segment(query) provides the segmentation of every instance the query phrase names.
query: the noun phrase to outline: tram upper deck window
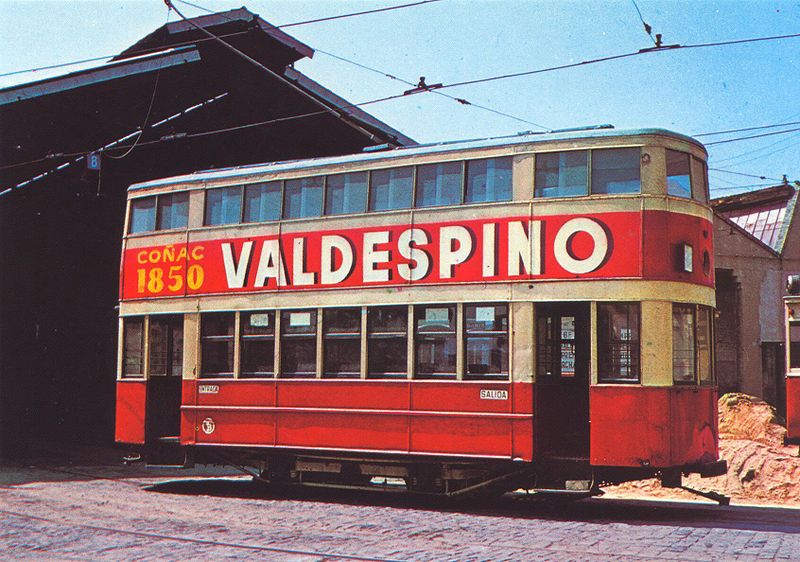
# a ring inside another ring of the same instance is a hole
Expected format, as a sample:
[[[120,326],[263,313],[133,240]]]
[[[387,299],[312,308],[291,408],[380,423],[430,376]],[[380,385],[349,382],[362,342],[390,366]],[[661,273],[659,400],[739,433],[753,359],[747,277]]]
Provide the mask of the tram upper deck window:
[[[368,312],[367,339],[368,352],[368,377],[373,378],[382,378],[405,377],[407,373],[407,363],[408,349],[407,344],[408,308],[404,306],[386,306],[384,307],[369,307]]]
[[[428,207],[458,205],[462,202],[463,162],[448,162],[442,163],[421,165],[417,167],[416,207]]]
[[[242,186],[233,186],[231,187],[209,189],[206,193],[206,198],[205,219],[204,224],[209,225],[221,225],[238,223],[241,221],[242,193]]]
[[[464,333],[466,358],[465,365],[465,379],[481,379],[506,378],[508,373],[509,358],[508,317],[508,305],[467,305],[464,309],[465,329]]]
[[[366,209],[367,189],[367,172],[340,174],[327,176],[326,180],[325,215],[333,215],[363,213]]]
[[[203,313],[201,317],[201,377],[232,377],[234,369],[233,360],[234,354],[235,314],[231,312],[225,312]]]
[[[470,203],[503,201],[510,201],[512,197],[512,157],[507,157],[467,161],[466,165],[467,173],[467,178],[465,196],[465,202]]]
[[[184,228],[188,225],[188,192],[178,192],[134,199],[131,202],[131,212],[129,230],[130,234],[160,230]]]
[[[456,306],[430,305],[428,306],[416,306],[414,311],[416,335],[415,345],[416,378],[454,378],[456,374]]]
[[[284,190],[284,196],[283,217],[288,219],[297,218],[317,217],[322,215],[322,209],[324,176],[289,180],[285,181]]]
[[[275,332],[275,313],[271,311],[258,311],[240,314],[241,326],[240,334],[241,348],[241,378],[270,377],[274,374]]]
[[[369,209],[373,211],[379,211],[410,208],[412,204],[413,184],[413,167],[408,167],[371,171],[370,176],[370,192]]]
[[[638,383],[640,376],[640,303],[598,303],[598,382],[603,383],[617,382],[628,383]]]
[[[687,153],[666,149],[666,156],[667,193],[673,196],[687,198],[692,198],[692,191],[690,167],[690,155]]]
[[[584,196],[588,194],[588,151],[572,151],[570,152],[544,153],[536,155],[535,172],[535,197],[563,197]]]
[[[247,223],[279,220],[281,215],[281,204],[282,186],[280,181],[264,182],[245,186],[244,199],[244,210],[243,221]]]
[[[317,310],[300,310],[296,311],[281,311],[281,376],[288,378],[313,378],[316,374],[316,340]]]
[[[324,357],[323,366],[323,376],[329,378],[359,378],[360,374],[361,342],[361,310],[357,308],[336,308],[323,310]]]
[[[144,317],[131,317],[123,319],[123,354],[122,377],[144,377]]]
[[[641,192],[640,177],[640,166],[641,150],[637,148],[624,148],[620,149],[608,149],[592,150],[591,155],[591,194],[614,194],[637,193]]]

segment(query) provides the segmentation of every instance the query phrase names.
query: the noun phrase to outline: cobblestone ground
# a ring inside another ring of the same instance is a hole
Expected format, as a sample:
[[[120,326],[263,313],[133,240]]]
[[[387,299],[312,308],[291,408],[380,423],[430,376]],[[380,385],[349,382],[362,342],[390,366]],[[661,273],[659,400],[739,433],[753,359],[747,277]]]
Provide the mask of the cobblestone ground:
[[[718,507],[712,504],[598,499],[566,505],[508,499],[443,506],[439,503],[385,495],[316,491],[277,495],[242,478],[186,479],[181,475],[170,478],[119,477],[122,471],[88,467],[54,476],[46,470],[0,472],[0,559],[133,560],[250,559],[267,560],[472,560],[637,561],[641,560],[708,561],[800,560],[800,511],[775,507]],[[97,475],[105,471],[103,479],[92,479],[88,474]],[[159,482],[154,491],[144,487]]]

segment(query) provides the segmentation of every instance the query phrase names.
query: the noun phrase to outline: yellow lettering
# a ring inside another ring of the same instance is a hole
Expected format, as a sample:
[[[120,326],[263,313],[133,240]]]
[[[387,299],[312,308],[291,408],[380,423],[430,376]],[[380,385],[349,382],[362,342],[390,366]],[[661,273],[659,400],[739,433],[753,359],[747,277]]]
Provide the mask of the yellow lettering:
[[[199,289],[202,285],[204,280],[204,270],[202,266],[195,264],[188,268],[187,280],[187,284],[190,289],[195,290]]]
[[[185,247],[181,247],[178,253],[177,257],[175,261],[181,261],[186,260],[187,256],[187,251]]]
[[[171,262],[175,261],[175,250],[173,245],[169,245],[163,248],[163,262]]]
[[[160,268],[154,268],[150,270],[148,283],[147,288],[150,293],[159,293],[163,290],[164,286],[164,271]]]
[[[160,251],[156,249],[157,250],[151,250],[148,255],[148,261],[151,263],[155,264],[159,262],[161,258],[161,253]]]
[[[146,250],[143,250],[137,253],[137,262],[140,264],[146,264],[147,262],[147,254]]]
[[[195,246],[192,250],[191,254],[192,260],[197,261],[203,260],[204,258],[204,247],[202,246]]]

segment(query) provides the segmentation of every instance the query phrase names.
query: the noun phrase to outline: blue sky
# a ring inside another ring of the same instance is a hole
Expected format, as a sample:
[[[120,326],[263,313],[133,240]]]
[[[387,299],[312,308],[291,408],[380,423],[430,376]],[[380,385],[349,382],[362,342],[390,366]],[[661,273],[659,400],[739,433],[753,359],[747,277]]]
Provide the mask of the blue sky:
[[[620,128],[661,127],[692,135],[800,120],[797,85],[800,67],[800,37],[784,40],[697,49],[666,51],[593,65],[449,89],[445,92],[520,118],[521,122],[429,93],[369,106],[368,111],[420,142],[503,135],[538,129],[533,123],[552,129],[607,123]],[[652,47],[632,1],[567,1],[443,0],[398,10],[294,27],[285,30],[308,45],[414,82],[424,75],[429,84],[454,82],[550,67]],[[87,0],[0,0],[0,74],[119,52],[167,21],[167,9],[162,0],[91,1]],[[643,17],[667,44],[685,45],[800,33],[800,3],[763,0],[727,1],[636,0]],[[785,173],[792,180],[800,180],[800,133],[796,132],[709,146],[712,190],[717,197],[773,183]],[[299,62],[297,68],[354,103],[403,92],[408,86],[318,52],[313,59]],[[195,3],[219,11],[244,6],[276,25],[404,3],[410,0],[368,1],[191,0]],[[33,80],[46,75],[40,72],[0,77],[0,87]],[[703,143],[779,130],[770,129],[699,138]],[[175,0],[176,7],[189,17],[205,13]],[[729,172],[767,176],[766,181]]]

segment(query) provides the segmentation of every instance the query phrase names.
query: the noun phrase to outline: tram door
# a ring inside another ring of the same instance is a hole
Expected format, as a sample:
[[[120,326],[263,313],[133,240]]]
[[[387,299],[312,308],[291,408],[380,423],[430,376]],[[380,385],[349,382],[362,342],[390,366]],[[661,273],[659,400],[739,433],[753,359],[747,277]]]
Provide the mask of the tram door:
[[[150,316],[149,341],[149,379],[147,385],[145,442],[155,458],[164,459],[163,453],[178,442],[180,433],[180,415],[183,357],[183,317],[171,316]],[[148,462],[156,462],[161,465],[160,460],[148,459]]]
[[[566,304],[536,304],[537,330],[537,362],[535,392],[535,444],[537,455],[544,457],[559,458],[584,459],[589,457],[589,398],[590,372],[590,309],[588,303],[570,303]]]

